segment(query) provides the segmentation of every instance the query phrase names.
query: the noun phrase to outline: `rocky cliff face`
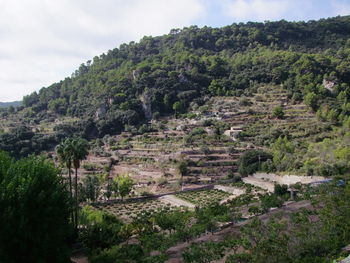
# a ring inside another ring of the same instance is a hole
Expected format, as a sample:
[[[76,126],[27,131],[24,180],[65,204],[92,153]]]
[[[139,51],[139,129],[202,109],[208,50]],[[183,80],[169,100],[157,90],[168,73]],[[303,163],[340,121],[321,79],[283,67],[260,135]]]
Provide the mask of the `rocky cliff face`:
[[[103,115],[107,113],[108,108],[106,104],[102,104],[97,110],[95,114],[95,118],[98,119],[100,119]]]
[[[147,88],[140,98],[144,112],[145,115],[147,120],[151,120],[152,119],[152,115],[151,98],[151,93]]]
[[[335,82],[330,80],[324,79],[323,78],[323,83],[322,83],[325,88],[332,92],[333,92],[334,88],[334,87],[336,84]]]

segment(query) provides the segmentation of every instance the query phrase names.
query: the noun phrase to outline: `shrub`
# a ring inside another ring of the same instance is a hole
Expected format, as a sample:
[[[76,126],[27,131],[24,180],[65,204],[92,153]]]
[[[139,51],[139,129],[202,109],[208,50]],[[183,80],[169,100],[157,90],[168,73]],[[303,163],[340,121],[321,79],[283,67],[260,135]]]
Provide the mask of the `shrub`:
[[[282,207],[283,203],[283,200],[279,199],[276,195],[272,194],[268,195],[265,195],[260,198],[261,202],[262,209],[265,213],[266,212],[271,208],[280,207]]]
[[[262,210],[257,206],[251,206],[250,208],[249,206],[248,212],[254,215],[258,215],[262,213]]]
[[[220,259],[224,256],[225,248],[224,246],[219,243],[211,242],[206,242],[208,243],[193,244],[183,253],[183,257],[185,262],[187,263],[196,262],[209,262]]]
[[[304,98],[304,103],[308,106],[314,111],[316,111],[318,107],[318,96],[313,92],[311,92],[307,94],[306,95]]]
[[[246,176],[252,174],[261,169],[261,164],[272,158],[271,154],[265,152],[260,150],[249,150],[245,152],[244,152],[240,158],[239,161],[239,166],[238,171],[242,176]]]
[[[230,146],[227,150],[228,153],[230,154],[234,154],[238,152],[238,150],[236,150],[236,148],[232,146]]]
[[[204,145],[200,147],[201,154],[202,153],[206,155],[210,154],[210,150],[208,146]]]
[[[139,262],[140,259],[144,256],[143,251],[141,246],[136,244],[123,244],[125,245],[120,245],[114,246],[109,249],[106,249],[98,253],[98,251],[91,256],[91,263],[105,263],[126,262]]]
[[[283,196],[288,193],[288,186],[284,184],[282,185],[276,184],[274,190],[274,194],[276,194],[278,196]]]
[[[168,180],[166,178],[162,177],[160,179],[159,177],[158,184],[159,186],[163,186],[167,184],[168,182]]]
[[[239,101],[239,105],[242,106],[250,106],[251,104],[250,100],[248,98],[244,97],[242,97]]]
[[[274,107],[272,112],[272,116],[279,119],[283,119],[285,115],[284,111],[283,110],[282,106],[279,105],[279,106]]]
[[[91,163],[86,163],[82,165],[82,168],[86,170],[87,171],[92,171],[96,170],[96,165]]]

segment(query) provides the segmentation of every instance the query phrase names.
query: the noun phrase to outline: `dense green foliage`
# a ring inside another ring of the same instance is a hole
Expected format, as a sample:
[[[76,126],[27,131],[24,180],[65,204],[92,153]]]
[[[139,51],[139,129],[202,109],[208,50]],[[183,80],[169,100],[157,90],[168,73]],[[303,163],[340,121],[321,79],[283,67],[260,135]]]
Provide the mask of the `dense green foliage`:
[[[308,262],[317,263],[339,262],[334,260],[341,255],[347,255],[340,250],[350,242],[349,231],[349,221],[346,219],[349,215],[349,184],[340,186],[336,181],[330,185],[326,185],[313,190],[313,205],[311,209],[304,209],[296,211],[289,215],[278,213],[265,220],[255,217],[242,227],[235,233],[226,237],[223,241],[194,243],[187,248],[183,254],[184,262],[208,262],[222,259],[224,255],[228,255],[225,261],[227,263],[260,263],[267,262],[304,263]]]
[[[82,230],[79,236],[80,241],[88,248],[92,250],[97,249],[102,249],[109,248],[113,244],[118,244],[124,241],[124,238],[122,232],[122,228],[123,224],[115,217],[106,213],[100,212],[93,209],[87,206],[82,209],[80,217],[80,223],[86,226]]]
[[[211,206],[203,208],[198,208],[194,211],[183,211],[179,210],[169,211],[159,211],[152,214],[146,213],[129,223],[122,223],[113,216],[109,214],[95,210],[89,207],[84,207],[80,215],[80,223],[84,226],[80,236],[81,240],[89,249],[91,262],[99,263],[112,262],[150,262],[163,262],[167,260],[166,250],[180,242],[188,241],[206,232],[215,232],[218,228],[218,222],[236,221],[235,213],[228,207],[215,204]],[[129,240],[135,240],[135,236],[139,242],[129,242]],[[155,251],[158,252],[153,255],[150,253]]]
[[[101,183],[102,179],[101,176],[93,175],[87,175],[83,178],[82,179],[82,183],[80,183],[78,190],[79,197],[79,201],[88,201],[93,202],[97,200],[101,192]]]
[[[23,262],[33,263],[56,262],[68,262],[68,238],[71,230],[68,221],[70,209],[70,200],[64,184],[53,164],[40,157],[36,158],[32,157],[18,161],[15,161],[6,154],[2,152],[0,154],[0,263]]]
[[[27,156],[31,154],[40,154],[42,151],[52,149],[56,145],[57,141],[57,136],[37,134],[32,131],[29,127],[25,126],[20,126],[10,130],[10,132],[6,133],[0,133],[0,149],[8,152],[14,157],[19,158],[23,156]]]
[[[225,255],[224,254],[225,248],[219,243],[210,242],[206,242],[206,243],[199,244],[195,244],[191,245],[190,249],[183,253],[183,257],[185,262],[187,262],[208,263],[221,258]]]
[[[112,186],[112,190],[120,196],[121,198],[122,199],[127,196],[128,196],[131,191],[134,184],[133,180],[127,175],[123,174],[125,175],[120,175],[113,180]]]

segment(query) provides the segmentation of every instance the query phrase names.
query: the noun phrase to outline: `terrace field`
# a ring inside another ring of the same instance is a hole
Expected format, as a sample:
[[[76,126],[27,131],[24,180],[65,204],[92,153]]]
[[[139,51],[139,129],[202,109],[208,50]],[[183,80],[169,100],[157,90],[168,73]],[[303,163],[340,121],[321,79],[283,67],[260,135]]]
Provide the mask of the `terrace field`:
[[[196,191],[186,192],[178,194],[176,194],[176,197],[183,199],[198,206],[203,207],[212,205],[221,201],[231,196],[230,194],[219,190],[199,190],[201,191]]]
[[[215,183],[221,180],[238,176],[238,162],[241,154],[250,149],[270,150],[268,146],[275,140],[276,136],[285,134],[297,145],[303,145],[306,137],[310,140],[319,140],[324,136],[329,136],[328,123],[319,121],[314,114],[302,103],[295,103],[289,98],[286,90],[279,86],[264,86],[259,88],[249,97],[213,97],[203,106],[204,110],[193,110],[189,119],[186,114],[181,118],[162,118],[151,123],[149,127],[141,133],[131,130],[116,136],[109,136],[97,142],[85,163],[99,168],[93,172],[82,171],[82,175],[86,173],[102,173],[106,171],[111,178],[121,174],[129,174],[136,184],[134,190],[134,195],[138,196],[145,192],[156,194],[176,191],[186,188],[194,188],[208,184]],[[281,119],[272,116],[272,111],[276,105],[281,105],[286,115]],[[186,170],[182,175],[178,168],[180,162],[186,162]],[[220,133],[216,134],[219,129]]]
[[[150,216],[155,213],[161,213],[159,212],[166,213],[172,211],[178,208],[168,203],[165,203],[156,198],[154,199],[132,200],[120,201],[116,201],[109,203],[104,203],[94,204],[93,207],[99,210],[103,210],[114,215],[125,222],[130,222],[133,220],[147,216]]]

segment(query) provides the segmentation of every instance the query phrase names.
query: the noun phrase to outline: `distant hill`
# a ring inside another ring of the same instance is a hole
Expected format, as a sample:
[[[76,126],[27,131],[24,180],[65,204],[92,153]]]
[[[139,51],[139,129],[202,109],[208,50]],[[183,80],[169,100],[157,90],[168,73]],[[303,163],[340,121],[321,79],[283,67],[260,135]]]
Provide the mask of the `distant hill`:
[[[0,102],[0,108],[6,108],[12,106],[16,107],[22,105],[22,102],[20,101],[15,101],[13,102]]]

